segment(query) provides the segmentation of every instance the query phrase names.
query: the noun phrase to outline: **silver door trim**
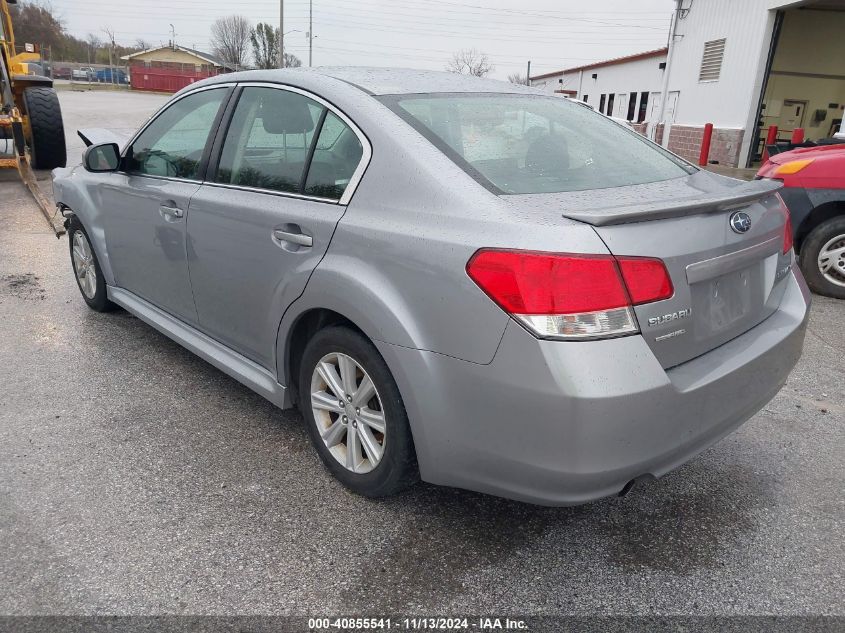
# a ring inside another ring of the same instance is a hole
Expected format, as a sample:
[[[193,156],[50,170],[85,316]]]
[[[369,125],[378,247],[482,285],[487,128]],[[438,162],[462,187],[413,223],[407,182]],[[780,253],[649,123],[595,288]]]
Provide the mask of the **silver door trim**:
[[[278,383],[275,373],[256,363],[225,345],[159,308],[135,294],[121,287],[106,286],[109,299],[151,326],[281,408],[290,407],[290,402],[286,395],[286,387]]]
[[[737,251],[699,262],[694,263],[686,266],[687,283],[692,284],[711,279],[739,269],[748,264],[761,258],[779,252],[783,237],[779,236]]]

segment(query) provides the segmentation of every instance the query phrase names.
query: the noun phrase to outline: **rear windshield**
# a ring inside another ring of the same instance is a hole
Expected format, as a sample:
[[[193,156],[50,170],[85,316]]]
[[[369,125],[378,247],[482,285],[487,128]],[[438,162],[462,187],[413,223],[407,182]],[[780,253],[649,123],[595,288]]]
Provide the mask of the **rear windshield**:
[[[425,136],[464,170],[494,192],[510,194],[548,193],[608,188],[647,183],[681,177],[693,172],[695,168],[646,140],[635,132],[577,103],[558,97],[537,95],[481,94],[449,94],[390,95],[380,98],[383,102]]]

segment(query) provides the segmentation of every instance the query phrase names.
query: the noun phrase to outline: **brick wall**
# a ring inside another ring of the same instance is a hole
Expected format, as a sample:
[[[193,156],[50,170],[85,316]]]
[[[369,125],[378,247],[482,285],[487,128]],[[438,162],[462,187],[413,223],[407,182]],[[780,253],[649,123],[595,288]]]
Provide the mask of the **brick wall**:
[[[724,129],[714,128],[708,162],[726,166],[737,167],[739,162],[739,155],[744,134],[744,129]],[[703,136],[704,127],[673,125],[670,130],[670,136],[668,149],[693,163],[698,164]],[[645,123],[633,123],[634,130],[643,135],[647,135],[647,128]],[[663,131],[663,125],[657,125],[655,142],[662,143]]]
[[[737,167],[739,162],[739,156],[744,133],[743,129],[729,129],[715,128],[713,132],[708,162],[726,166]],[[698,163],[701,149],[704,127],[673,125],[670,130],[668,149],[694,163]]]

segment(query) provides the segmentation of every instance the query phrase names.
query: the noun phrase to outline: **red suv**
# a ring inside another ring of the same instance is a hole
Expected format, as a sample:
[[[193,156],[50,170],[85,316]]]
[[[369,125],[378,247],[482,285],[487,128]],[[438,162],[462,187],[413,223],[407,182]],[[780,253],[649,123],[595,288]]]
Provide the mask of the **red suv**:
[[[795,247],[801,269],[810,287],[819,294],[845,299],[845,143],[800,148],[772,155],[758,172],[757,177],[781,180],[785,184],[780,193],[791,213]]]

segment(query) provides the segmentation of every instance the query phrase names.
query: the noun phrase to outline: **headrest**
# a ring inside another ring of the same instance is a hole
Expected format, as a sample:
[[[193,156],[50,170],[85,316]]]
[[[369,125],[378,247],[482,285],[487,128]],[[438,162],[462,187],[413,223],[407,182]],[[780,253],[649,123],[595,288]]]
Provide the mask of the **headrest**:
[[[268,89],[262,97],[260,113],[264,130],[271,134],[307,133],[315,127],[307,99],[298,94],[276,89]]]

